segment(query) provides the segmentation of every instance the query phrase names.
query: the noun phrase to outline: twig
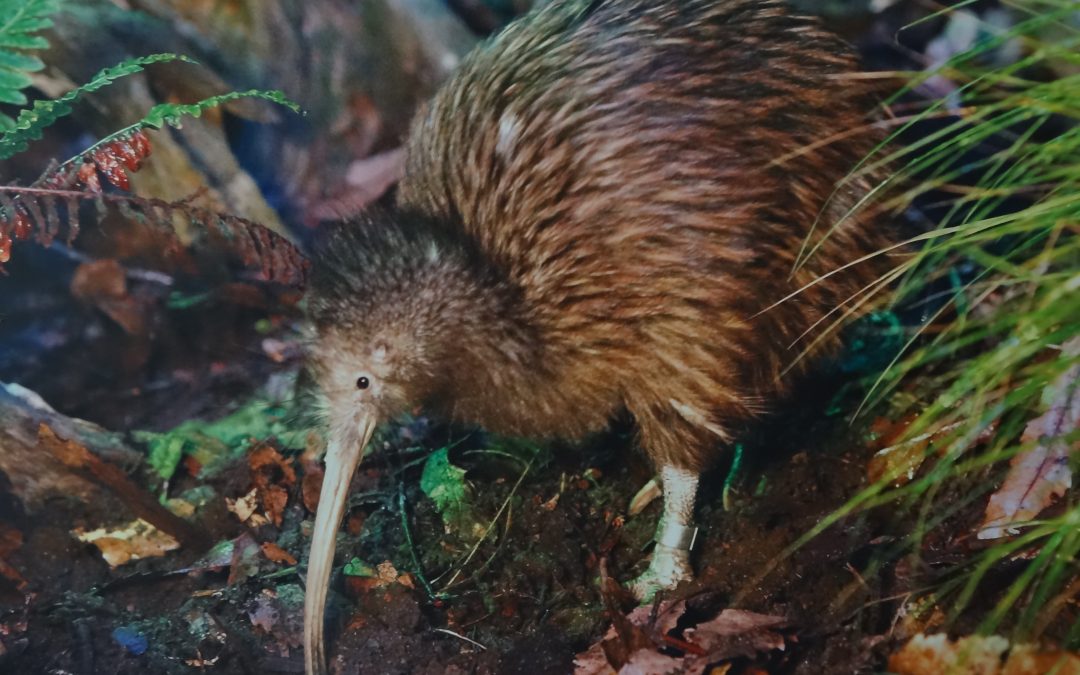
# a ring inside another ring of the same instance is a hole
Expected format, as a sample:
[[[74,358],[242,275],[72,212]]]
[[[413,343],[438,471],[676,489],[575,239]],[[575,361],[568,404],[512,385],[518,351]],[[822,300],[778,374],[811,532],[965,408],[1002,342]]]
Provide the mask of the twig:
[[[487,652],[487,647],[480,643],[470,638],[445,628],[434,628],[433,631],[443,633],[458,638],[475,646]]]
[[[398,506],[401,517],[403,530],[409,549],[412,560],[415,573],[422,586],[423,586],[430,600],[434,600],[438,597],[431,585],[424,574],[416,546],[412,537],[408,521],[407,511],[403,483],[398,482]]]
[[[176,283],[173,277],[165,273],[152,270],[124,267],[124,275],[130,279],[166,286],[172,286]],[[54,242],[48,250],[58,253],[72,261],[80,264],[95,261],[93,257]]]
[[[142,488],[137,485],[119,468],[102,460],[79,443],[58,437],[44,421],[38,426],[38,442],[66,466],[82,476],[113,491],[135,514],[176,539],[184,546],[198,553],[208,550],[213,541],[200,530],[164,507]]]
[[[497,522],[507,508],[512,498],[528,473],[538,453],[534,452],[528,463],[497,512],[485,529],[483,535],[472,548],[461,564],[443,588],[443,593],[452,586],[461,574],[463,569],[471,560],[477,552],[480,546],[487,538]]]

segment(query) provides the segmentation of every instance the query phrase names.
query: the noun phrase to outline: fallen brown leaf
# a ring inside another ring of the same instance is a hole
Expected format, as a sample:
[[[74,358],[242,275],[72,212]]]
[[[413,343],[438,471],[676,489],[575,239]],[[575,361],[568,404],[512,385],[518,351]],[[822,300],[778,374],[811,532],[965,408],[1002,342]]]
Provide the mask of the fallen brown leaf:
[[[743,656],[752,658],[758,653],[785,649],[785,637],[777,630],[788,623],[783,617],[759,614],[743,610],[725,609],[715,618],[686,629],[682,641],[669,636],[686,612],[685,601],[661,603],[658,607],[646,606],[638,607],[624,617],[618,617],[603,638],[575,657],[575,675],[598,675],[616,672],[620,675],[657,675],[669,673],[698,673],[711,663]],[[631,648],[620,650],[616,644],[628,631],[638,636]],[[660,647],[676,647],[685,653],[681,657],[660,653]],[[646,645],[641,644],[640,637],[646,638]],[[619,630],[619,618],[624,625]]]
[[[5,577],[13,583],[18,590],[23,590],[28,583],[19,571],[6,561],[6,557],[18,550],[23,545],[23,533],[15,527],[0,522],[0,576]]]
[[[308,470],[303,477],[301,487],[302,500],[305,508],[310,513],[316,512],[319,501],[324,472],[320,467],[313,470]]]
[[[292,460],[286,460],[272,445],[264,443],[257,446],[248,452],[248,464],[253,476],[254,483],[257,487],[272,484],[283,484],[287,487],[292,487],[296,481],[296,474],[292,464]]]
[[[227,581],[227,586],[233,586],[244,581],[258,571],[258,563],[257,556],[261,549],[249,532],[245,532],[234,540],[230,562],[230,569]]]
[[[1080,675],[1080,657],[1073,653],[1060,651],[1041,651],[1032,645],[1011,645],[1007,639],[999,636],[971,636],[952,641],[944,634],[926,635],[918,634],[889,658],[888,671],[901,675],[1041,675],[1052,672],[1056,675]]]
[[[132,561],[152,557],[162,557],[169,551],[179,548],[179,542],[168,534],[159,530],[145,520],[138,519],[117,528],[101,528],[88,532],[77,528],[72,532],[79,541],[94,544],[100,551],[106,562],[113,568]]]
[[[199,551],[206,551],[212,543],[204,533],[163,506],[155,498],[129,478],[121,469],[105,461],[77,442],[59,437],[48,424],[41,422],[38,428],[38,444],[77,474],[111,490],[140,518],[174,538],[186,547]]]
[[[697,645],[707,652],[712,660],[732,658],[738,656],[752,656],[756,653],[784,649],[785,641],[782,635],[774,630],[787,624],[786,619],[779,616],[765,615],[738,609],[725,609],[715,618],[687,629],[685,633],[687,640]]]
[[[294,606],[287,606],[274,590],[264,589],[248,612],[252,625],[269,636],[268,648],[284,658],[288,658],[292,650],[301,647],[303,634],[302,615]]]
[[[283,487],[276,485],[271,485],[261,489],[260,496],[265,515],[276,527],[281,527],[283,520],[283,516],[288,500],[288,491]]]
[[[266,557],[273,562],[284,564],[293,565],[297,564],[296,558],[287,551],[276,544],[272,542],[266,542],[261,545],[261,550]]]
[[[1068,369],[1051,384],[1044,393],[1044,400],[1049,401],[1049,410],[1027,423],[1020,442],[1035,446],[1014,456],[1004,483],[989,499],[983,523],[977,535],[978,539],[992,539],[1018,533],[1013,524],[1033,519],[1056,500],[1062,497],[1072,484],[1072,473],[1069,464],[1070,454],[1080,450],[1080,441],[1069,442],[1065,437],[1080,428],[1080,362]],[[1080,352],[1080,338],[1075,338],[1063,347],[1065,356],[1074,357]]]
[[[83,263],[78,266],[73,274],[70,286],[71,293],[78,299],[92,303],[104,298],[118,299],[127,296],[127,288],[125,271],[121,264],[115,259],[103,259]]]
[[[284,511],[287,505],[289,489],[295,485],[297,477],[291,460],[286,460],[272,445],[264,443],[259,445],[249,452],[248,461],[256,490],[265,515],[276,526],[281,527]]]
[[[125,271],[119,262],[113,259],[105,259],[83,263],[77,267],[73,275],[70,287],[73,296],[85,302],[96,306],[116,322],[127,332],[132,335],[140,335],[146,332],[145,313],[137,300],[128,294]]]

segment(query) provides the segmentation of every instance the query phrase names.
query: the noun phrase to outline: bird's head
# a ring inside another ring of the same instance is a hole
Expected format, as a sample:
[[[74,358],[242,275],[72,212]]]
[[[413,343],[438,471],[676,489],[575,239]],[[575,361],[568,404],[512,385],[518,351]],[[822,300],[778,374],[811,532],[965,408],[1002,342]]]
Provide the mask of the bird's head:
[[[399,216],[381,214],[337,226],[316,249],[307,297],[307,310],[314,333],[309,352],[309,367],[319,391],[318,401],[327,436],[326,468],[311,545],[305,606],[305,648],[308,672],[324,673],[323,616],[337,530],[344,512],[349,484],[375,428],[447,390],[446,364],[452,358],[461,315],[469,312],[466,299],[473,285],[467,278],[467,262],[459,249],[440,241],[430,228],[411,226]]]

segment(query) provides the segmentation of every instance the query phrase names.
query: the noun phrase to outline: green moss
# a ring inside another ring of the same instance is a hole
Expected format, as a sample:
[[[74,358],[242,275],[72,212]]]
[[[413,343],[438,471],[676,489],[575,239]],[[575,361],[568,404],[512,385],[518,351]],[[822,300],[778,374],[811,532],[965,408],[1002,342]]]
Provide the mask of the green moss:
[[[202,477],[212,476],[230,461],[243,456],[253,442],[275,437],[288,448],[303,449],[307,429],[296,429],[287,424],[288,411],[281,406],[256,398],[230,415],[212,422],[193,420],[185,422],[167,432],[137,431],[133,434],[136,440],[147,444],[149,464],[164,481],[172,477],[182,457],[191,455],[202,467]]]
[[[425,463],[420,483],[421,490],[434,502],[437,509],[448,525],[467,508],[467,501],[471,493],[465,479],[466,471],[450,463],[448,455],[448,448],[441,448],[430,455]]]

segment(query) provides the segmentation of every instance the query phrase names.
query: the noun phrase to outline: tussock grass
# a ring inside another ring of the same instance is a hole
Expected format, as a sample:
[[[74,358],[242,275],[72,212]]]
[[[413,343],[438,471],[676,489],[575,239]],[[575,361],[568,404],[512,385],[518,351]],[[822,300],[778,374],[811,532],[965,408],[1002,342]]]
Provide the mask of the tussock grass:
[[[894,101],[920,88],[932,77],[953,82],[954,90],[914,115],[856,171],[875,171],[888,166],[890,178],[859,209],[887,194],[890,207],[928,216],[929,227],[909,242],[911,249],[887,276],[894,307],[923,315],[901,351],[871,383],[859,412],[913,420],[901,440],[929,436],[925,459],[909,480],[890,474],[868,486],[791,547],[791,551],[845,517],[884,505],[914,521],[906,535],[883,555],[883,560],[904,556],[926,570],[922,544],[936,533],[971,527],[970,540],[954,546],[970,552],[959,561],[936,562],[924,593],[953,620],[975,613],[979,633],[1011,631],[1015,639],[1036,639],[1057,621],[1056,635],[1061,636],[1061,616],[1080,593],[1080,505],[1074,489],[1041,520],[1018,524],[1019,534],[986,542],[974,540],[982,508],[999,483],[1008,460],[1033,446],[1020,442],[1024,427],[1052,404],[1046,393],[1079,359],[1062,347],[1080,331],[1080,2],[1065,0],[1017,0],[1005,3],[1015,20],[1011,29],[993,31],[937,69],[916,75]],[[1069,428],[1060,430],[1072,447],[1072,464],[1076,467],[1080,434]],[[1065,629],[1070,647],[1080,647],[1080,620]],[[997,57],[1004,46],[1019,47],[1020,58],[1005,63]],[[933,130],[913,141],[901,142],[915,128],[927,128],[934,119]],[[885,283],[866,289],[867,296],[885,293]],[[960,2],[943,12],[959,11],[971,2]]]

